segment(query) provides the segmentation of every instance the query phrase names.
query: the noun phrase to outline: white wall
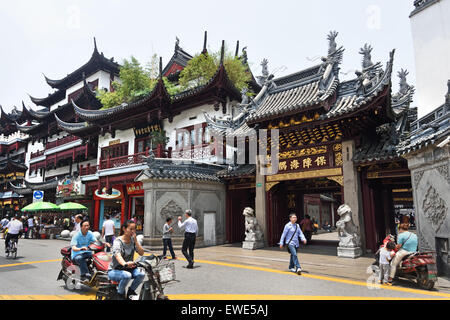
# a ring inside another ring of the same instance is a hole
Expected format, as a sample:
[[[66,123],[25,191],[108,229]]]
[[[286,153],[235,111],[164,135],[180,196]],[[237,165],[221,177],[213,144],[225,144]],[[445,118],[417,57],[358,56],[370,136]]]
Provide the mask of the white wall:
[[[135,136],[133,128],[122,131],[118,129],[115,133],[115,138],[111,138],[111,134],[107,133],[106,133],[104,137],[100,135],[98,139],[98,157],[97,155],[98,165],[101,157],[101,149],[105,147],[109,147],[109,144],[111,141],[120,140],[120,144],[127,142],[129,143],[128,154],[129,155],[133,155],[135,152]]]
[[[99,71],[94,74],[86,78],[87,82],[92,82],[98,79],[99,80],[98,87],[99,89],[106,88],[109,92],[110,84],[110,74],[104,71]],[[57,103],[51,106],[51,111],[55,110],[58,106],[61,106],[68,103],[68,96],[76,91],[80,89],[84,86],[84,83],[85,82],[81,81],[66,90],[66,95],[64,99]]]
[[[168,119],[163,120],[163,127],[167,134],[170,139],[167,148],[171,147],[175,152],[176,148],[176,130],[191,126],[200,125],[207,122],[206,121],[203,111],[207,112],[211,117],[222,118],[231,117],[231,106],[236,104],[238,102],[231,102],[227,104],[227,114],[224,115],[222,112],[222,105],[219,111],[215,111],[213,105],[204,105],[197,107],[184,111],[179,115],[175,116],[172,123],[169,123]],[[230,148],[227,148],[227,154],[229,158],[233,154]],[[189,119],[195,117],[197,118],[192,120]]]
[[[444,96],[447,92],[447,81],[450,77],[450,0],[442,0],[419,12],[411,17],[411,24],[415,55],[416,69],[416,78],[418,113],[419,118],[425,115],[443,104],[445,100]]]

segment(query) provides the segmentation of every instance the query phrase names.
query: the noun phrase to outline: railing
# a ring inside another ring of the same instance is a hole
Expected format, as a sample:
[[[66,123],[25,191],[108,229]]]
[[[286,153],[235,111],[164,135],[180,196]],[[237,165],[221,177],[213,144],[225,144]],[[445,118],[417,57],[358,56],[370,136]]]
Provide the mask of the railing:
[[[80,167],[80,176],[94,175],[95,174],[98,172],[98,166],[96,165],[91,166],[89,163],[85,168],[82,164]]]
[[[39,151],[35,153],[31,153],[31,158],[29,159],[32,159],[40,157],[44,155],[44,151]]]
[[[74,141],[80,140],[80,138],[75,136],[70,135],[61,139],[55,140],[57,141],[48,142],[46,145],[46,150],[52,149],[66,144],[70,143]]]
[[[130,155],[114,158],[101,159],[100,161],[100,165],[99,169],[101,170],[115,168],[125,167],[143,163],[143,156],[148,156],[148,152],[142,152],[144,153],[133,154],[135,155]]]
[[[98,170],[102,170],[116,168],[120,168],[144,163],[144,157],[149,157],[149,150],[141,153],[114,158],[101,159],[99,164]],[[172,147],[167,150],[163,149],[162,146],[158,146],[158,148],[154,149],[153,152],[156,158],[172,158]],[[86,167],[82,169],[84,170],[80,170],[82,176],[89,174],[94,174],[98,171],[93,171],[97,169],[90,169],[90,172]]]

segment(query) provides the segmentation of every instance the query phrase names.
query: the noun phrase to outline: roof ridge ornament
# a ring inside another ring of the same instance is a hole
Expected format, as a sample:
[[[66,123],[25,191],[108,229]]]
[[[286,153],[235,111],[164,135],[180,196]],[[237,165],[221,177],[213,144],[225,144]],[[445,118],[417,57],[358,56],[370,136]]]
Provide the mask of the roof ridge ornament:
[[[448,89],[446,94],[445,97],[446,101],[445,99],[445,106],[446,104],[449,108],[450,106],[450,78],[447,83],[447,85]]]
[[[262,86],[265,84],[269,76],[268,65],[269,62],[268,61],[265,57],[260,64],[262,67],[262,76],[258,76],[257,79],[259,84]]]
[[[362,64],[363,69],[366,69],[372,66],[373,64],[371,54],[373,47],[367,43],[366,43],[363,48],[360,49],[359,54],[363,55],[363,59]]]
[[[399,94],[400,93],[405,95],[410,88],[410,86],[407,82],[407,79],[405,78],[409,75],[409,71],[405,69],[406,70],[402,69],[398,72],[398,76],[400,80],[399,84],[400,88]]]
[[[221,54],[220,61],[220,62],[221,67],[224,63],[225,55],[225,40],[222,40]]]
[[[205,31],[204,36],[204,42],[202,54],[206,55],[208,53],[207,48],[207,31]]]
[[[339,33],[336,31],[330,31],[330,32],[327,37],[327,40],[329,40],[329,46],[328,55],[330,55],[336,51],[337,49],[337,45],[336,41],[335,41]]]

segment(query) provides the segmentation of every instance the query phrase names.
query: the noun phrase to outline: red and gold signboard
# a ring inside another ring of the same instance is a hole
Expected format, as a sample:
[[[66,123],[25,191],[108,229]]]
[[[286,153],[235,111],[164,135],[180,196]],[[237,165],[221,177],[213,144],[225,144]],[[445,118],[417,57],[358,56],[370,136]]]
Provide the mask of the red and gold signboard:
[[[128,196],[129,195],[142,195],[144,194],[143,183],[141,182],[135,182],[137,183],[126,184]]]

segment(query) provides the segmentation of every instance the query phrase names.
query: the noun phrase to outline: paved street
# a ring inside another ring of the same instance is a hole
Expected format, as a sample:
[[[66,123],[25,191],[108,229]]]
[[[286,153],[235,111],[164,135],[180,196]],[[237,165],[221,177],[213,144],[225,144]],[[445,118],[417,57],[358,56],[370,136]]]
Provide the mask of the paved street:
[[[196,257],[197,262],[194,270],[185,269],[186,262],[182,259],[175,262],[178,282],[168,285],[165,291],[171,299],[244,299],[248,300],[267,299],[380,299],[450,299],[450,292],[442,288],[432,291],[419,290],[414,284],[405,281],[394,287],[368,287],[365,279],[369,278],[370,274],[365,274],[367,265],[371,263],[369,258],[337,260],[335,256],[307,252],[314,250],[326,250],[320,246],[304,248],[300,256],[305,272],[301,277],[287,271],[287,253],[276,249],[268,249],[253,251],[247,251],[232,245],[198,249]],[[0,256],[0,299],[92,299],[94,292],[88,290],[70,291],[64,288],[63,283],[55,281],[60,269],[60,249],[69,242],[57,240],[27,240],[21,239],[19,245],[18,260],[4,259],[3,241],[0,242],[2,248]],[[352,277],[348,270],[362,269]],[[180,259],[182,254],[178,252]]]

